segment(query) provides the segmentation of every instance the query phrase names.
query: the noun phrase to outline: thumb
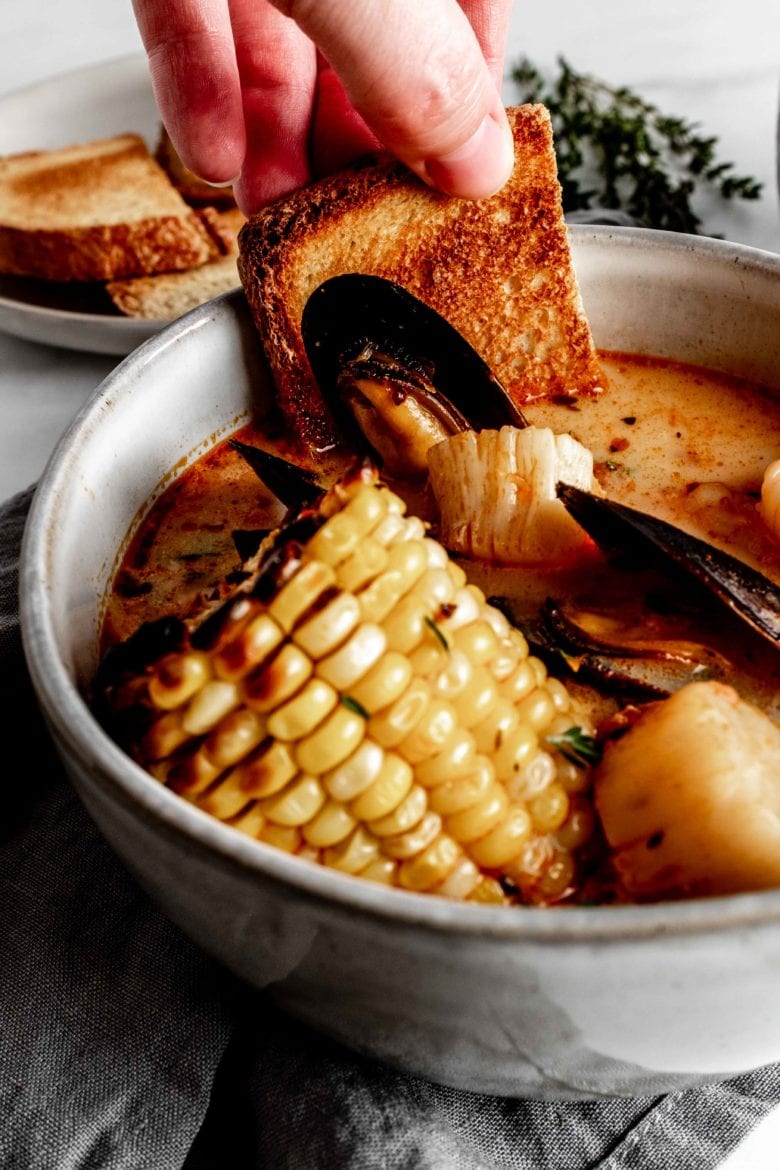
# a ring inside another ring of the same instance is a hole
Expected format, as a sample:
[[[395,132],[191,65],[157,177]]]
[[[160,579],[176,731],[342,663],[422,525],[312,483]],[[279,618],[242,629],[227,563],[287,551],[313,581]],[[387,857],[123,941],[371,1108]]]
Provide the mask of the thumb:
[[[456,0],[335,0],[271,0],[276,7],[292,18],[319,48],[341,80],[349,100],[384,145],[429,184],[452,195],[475,199],[495,193],[509,177],[513,164],[513,140],[500,97],[469,21]]]

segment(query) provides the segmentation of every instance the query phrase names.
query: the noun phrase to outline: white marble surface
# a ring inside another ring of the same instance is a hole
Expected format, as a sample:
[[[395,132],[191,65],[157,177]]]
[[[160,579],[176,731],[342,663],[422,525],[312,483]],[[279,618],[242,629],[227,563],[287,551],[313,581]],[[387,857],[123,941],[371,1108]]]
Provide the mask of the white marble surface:
[[[612,82],[630,84],[667,111],[702,123],[702,130],[719,137],[724,157],[765,182],[764,196],[758,203],[707,208],[706,228],[734,240],[772,251],[780,251],[780,231],[775,171],[775,130],[778,99],[780,22],[776,0],[656,0],[652,6],[630,5],[621,0],[592,0],[586,5],[564,0],[546,0],[543,5],[517,4],[512,21],[509,62],[525,53],[544,66],[563,53],[577,69],[588,70]],[[0,333],[0,500],[36,479],[67,422],[118,359],[36,345]],[[141,48],[129,0],[61,0],[56,4],[36,4],[26,0],[2,0],[2,36],[0,40],[0,93],[6,93],[64,71],[126,55]],[[774,1112],[724,1164],[724,1170],[775,1170],[780,1146],[780,1111]],[[504,96],[510,101],[514,92],[508,83]]]

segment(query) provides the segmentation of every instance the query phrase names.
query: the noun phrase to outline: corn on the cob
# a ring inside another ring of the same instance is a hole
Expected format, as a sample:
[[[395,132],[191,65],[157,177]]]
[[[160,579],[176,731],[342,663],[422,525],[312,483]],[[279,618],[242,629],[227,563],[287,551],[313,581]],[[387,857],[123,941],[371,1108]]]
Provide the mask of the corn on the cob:
[[[467,579],[416,517],[406,517],[404,503],[365,470],[328,492],[317,509],[276,534],[253,580],[193,631],[181,630],[179,646],[113,680],[105,695],[126,748],[153,775],[189,801],[247,834],[348,873],[414,890],[486,902],[554,902],[573,892],[577,878],[576,857],[593,832],[587,768],[573,766],[548,740],[580,722],[568,694],[529,653],[525,640]]]
[[[606,747],[596,778],[596,800],[606,836],[614,851],[615,866],[628,893],[639,898],[723,894],[780,885],[780,730],[763,712],[742,700],[731,687],[713,681],[688,684],[664,701],[646,706],[632,728]]]

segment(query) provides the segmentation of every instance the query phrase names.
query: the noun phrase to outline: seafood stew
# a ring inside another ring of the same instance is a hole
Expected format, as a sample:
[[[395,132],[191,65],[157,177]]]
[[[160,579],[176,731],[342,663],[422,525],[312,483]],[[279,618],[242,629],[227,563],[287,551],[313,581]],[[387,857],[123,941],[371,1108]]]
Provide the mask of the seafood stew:
[[[675,603],[675,585],[662,596],[654,570],[610,566],[582,530],[572,556],[552,564],[499,565],[464,554],[456,563],[427,535],[413,513],[435,516],[428,490],[392,482],[409,504],[413,541],[427,548],[428,574],[448,572],[450,592],[469,588],[478,608],[474,623],[500,640],[510,637],[504,617],[484,599],[496,595],[527,635],[514,646],[513,672],[493,680],[505,705],[507,678],[515,688],[506,717],[515,753],[502,780],[509,797],[490,788],[484,767],[469,796],[442,786],[445,763],[398,768],[394,792],[374,805],[344,777],[343,760],[309,759],[304,769],[298,752],[295,784],[275,792],[222,782],[231,761],[216,769],[197,752],[208,742],[208,724],[196,727],[197,745],[173,743],[174,766],[156,767],[160,779],[237,828],[308,858],[377,880],[479,901],[544,903],[645,898],[719,892],[780,882],[772,866],[725,865],[712,881],[712,868],[688,873],[679,860],[673,808],[654,813],[661,820],[643,828],[643,848],[659,860],[654,867],[636,865],[612,797],[614,769],[605,765],[604,799],[595,808],[607,822],[608,848],[601,835],[591,791],[593,766],[606,742],[608,760],[626,702],[637,697],[630,679],[618,671],[613,694],[582,648],[538,642],[535,619],[549,597],[594,640],[609,643],[610,678],[616,675],[615,659],[637,658],[637,644],[650,641],[677,664],[688,663],[675,683],[664,669],[660,684],[640,692],[641,701],[671,693],[683,683],[698,684],[704,722],[733,708],[732,693],[707,680],[726,677],[747,700],[777,718],[778,652],[737,622],[709,615],[709,602],[696,598]],[[529,424],[573,436],[593,452],[595,487],[611,498],[645,508],[753,564],[775,584],[780,577],[780,545],[758,510],[763,475],[780,453],[780,402],[767,390],[698,369],[629,355],[602,355],[609,392],[599,399],[534,404]],[[220,614],[223,601],[258,568],[252,557],[267,530],[280,524],[285,508],[261,486],[236,449],[223,443],[188,471],[155,504],[127,552],[107,604],[103,648],[125,640],[141,624],[173,612],[186,622],[206,607]],[[458,691],[452,646],[464,637],[445,597],[429,608],[425,637],[412,646],[414,680]],[[159,710],[175,709],[177,690],[203,648],[193,635],[192,644],[171,643],[176,667],[156,676],[159,691],[172,688]],[[336,709],[342,721],[381,724],[377,710],[349,689]],[[768,720],[753,738],[766,758],[766,787],[778,781],[776,729]],[[499,744],[505,731],[485,720],[474,736],[471,716],[459,743]],[[289,456],[282,441],[249,426],[240,433],[241,441]],[[473,681],[491,656],[483,644],[481,662],[457,663]],[[458,774],[453,757],[446,763],[451,775],[479,776],[473,761]],[[242,731],[265,743],[267,723]],[[637,596],[653,598],[654,610],[632,608]],[[311,596],[312,615],[333,598]],[[376,742],[369,737],[354,749],[371,753]],[[477,692],[471,680],[465,690],[471,704]],[[391,741],[378,747],[395,758],[391,732]],[[605,629],[618,613],[620,630]],[[287,551],[273,569],[291,560]]]

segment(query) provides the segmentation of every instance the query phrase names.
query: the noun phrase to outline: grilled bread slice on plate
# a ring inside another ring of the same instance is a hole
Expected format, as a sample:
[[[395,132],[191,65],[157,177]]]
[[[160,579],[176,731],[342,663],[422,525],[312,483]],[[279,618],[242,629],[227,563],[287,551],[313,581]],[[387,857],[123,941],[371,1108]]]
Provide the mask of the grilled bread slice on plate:
[[[245,219],[237,207],[223,212],[204,207],[201,216],[217,237],[226,254],[199,267],[183,272],[175,272],[108,282],[105,289],[118,309],[125,315],[152,320],[168,320],[178,317],[208,300],[239,286],[240,282],[237,269],[237,234]]]
[[[81,280],[110,280],[151,273],[189,269],[215,259],[223,250],[196,213],[186,204],[139,135],[126,134],[56,150],[31,152],[0,158],[0,272],[58,281]]]
[[[239,272],[276,384],[279,405],[304,449],[325,449],[333,442],[331,419],[307,361],[299,326],[307,297],[327,278],[353,271],[381,276],[400,284],[446,317],[484,358],[519,404],[546,397],[597,392],[602,384],[599,365],[574,274],[562,210],[549,115],[542,105],[526,105],[508,109],[515,140],[516,165],[510,181],[496,196],[476,202],[453,199],[429,189],[403,165],[386,159],[370,159],[296,192],[253,216],[239,235]]]

